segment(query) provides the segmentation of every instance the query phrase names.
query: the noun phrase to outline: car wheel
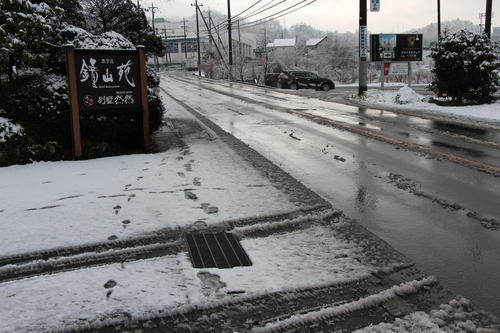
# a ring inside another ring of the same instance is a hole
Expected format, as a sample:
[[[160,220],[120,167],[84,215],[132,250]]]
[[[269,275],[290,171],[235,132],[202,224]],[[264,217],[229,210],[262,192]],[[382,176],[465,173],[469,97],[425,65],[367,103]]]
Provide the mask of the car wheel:
[[[321,87],[322,90],[326,92],[330,90],[330,85],[328,84],[323,84]]]
[[[277,88],[282,89],[283,89],[283,84],[280,82],[278,82],[276,86]]]
[[[295,83],[291,83],[293,84],[290,84],[289,88],[293,90],[297,90],[298,89],[298,85]]]

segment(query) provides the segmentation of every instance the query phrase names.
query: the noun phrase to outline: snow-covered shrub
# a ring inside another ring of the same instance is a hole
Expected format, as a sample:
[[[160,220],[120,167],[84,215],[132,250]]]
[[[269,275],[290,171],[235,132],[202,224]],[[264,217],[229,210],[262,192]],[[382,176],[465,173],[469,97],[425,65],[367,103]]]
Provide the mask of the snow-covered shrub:
[[[21,76],[11,82],[0,91],[0,98],[3,110],[1,116],[9,119],[6,123],[15,124],[15,126],[0,126],[0,133],[3,132],[4,142],[0,142],[0,165],[27,163],[34,160],[58,160],[69,156],[70,139],[68,122],[69,112],[69,104],[66,81],[65,77],[54,75],[36,75]]]
[[[494,100],[494,94],[500,85],[500,63],[498,57],[499,46],[488,39],[486,35],[480,35],[464,30],[457,33],[443,36],[440,43],[435,46],[432,50],[431,56],[434,61],[434,67],[432,71],[434,75],[431,87],[434,92],[441,96],[448,96],[458,103],[462,103],[465,101],[475,103],[487,103]]]
[[[122,35],[113,31],[105,32],[99,35],[95,35],[89,32],[84,29],[67,24],[63,24],[60,34],[66,44],[73,44],[75,48],[94,49],[135,49],[134,45]]]

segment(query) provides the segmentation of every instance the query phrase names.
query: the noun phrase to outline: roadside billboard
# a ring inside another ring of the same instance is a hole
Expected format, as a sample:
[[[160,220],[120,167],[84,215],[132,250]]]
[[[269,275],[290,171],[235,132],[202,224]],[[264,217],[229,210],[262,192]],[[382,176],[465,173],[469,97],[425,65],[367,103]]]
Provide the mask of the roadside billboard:
[[[422,61],[423,38],[423,34],[370,34],[370,42],[371,61],[402,61],[406,62],[415,61]]]

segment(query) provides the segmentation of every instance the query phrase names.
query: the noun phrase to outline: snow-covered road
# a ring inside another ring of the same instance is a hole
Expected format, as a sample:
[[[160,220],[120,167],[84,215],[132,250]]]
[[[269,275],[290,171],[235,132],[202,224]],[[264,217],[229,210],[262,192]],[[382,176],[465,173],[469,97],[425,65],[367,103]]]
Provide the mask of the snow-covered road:
[[[500,141],[496,131],[487,138],[493,145],[473,142],[475,133],[467,133],[467,138],[450,135],[438,129],[427,133],[419,127],[428,128],[432,121],[369,109],[355,111],[352,107],[310,98],[281,93],[277,91],[233,83],[209,81],[187,76],[163,76],[162,87],[170,94],[245,142],[331,202],[335,208],[341,209],[416,262],[426,271],[439,276],[449,288],[468,297],[495,313],[500,313],[500,299],[498,295],[500,272],[497,268],[500,239],[498,224],[500,220],[500,182],[497,177],[432,155],[409,150],[404,147],[317,123],[299,116],[299,112],[324,115],[349,125],[357,116],[356,125],[378,134],[383,127],[383,134],[391,138],[414,140],[423,145],[444,142],[441,146],[434,144],[433,148],[448,153],[459,154],[496,165],[500,159],[499,150],[494,146]],[[480,148],[484,155],[474,156],[474,151],[467,151],[471,144]],[[465,148],[460,152],[446,144],[453,139],[456,147]],[[396,124],[401,122],[407,125],[398,131]]]

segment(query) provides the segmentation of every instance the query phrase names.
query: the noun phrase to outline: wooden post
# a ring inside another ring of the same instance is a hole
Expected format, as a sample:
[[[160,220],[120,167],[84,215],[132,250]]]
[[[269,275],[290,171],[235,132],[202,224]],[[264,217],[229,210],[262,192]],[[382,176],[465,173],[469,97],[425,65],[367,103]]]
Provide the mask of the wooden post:
[[[73,45],[65,45],[66,55],[66,60],[68,80],[70,95],[71,122],[72,134],[72,145],[74,158],[77,159],[81,158],[82,154],[80,125],[78,96],[77,93],[77,78],[76,73],[75,54],[75,50]]]
[[[137,46],[139,57],[139,66],[141,86],[141,100],[143,120],[143,136],[144,148],[147,152],[150,151],[151,140],[150,139],[149,115],[149,111],[147,93],[146,63],[145,56],[145,47],[141,45]]]

